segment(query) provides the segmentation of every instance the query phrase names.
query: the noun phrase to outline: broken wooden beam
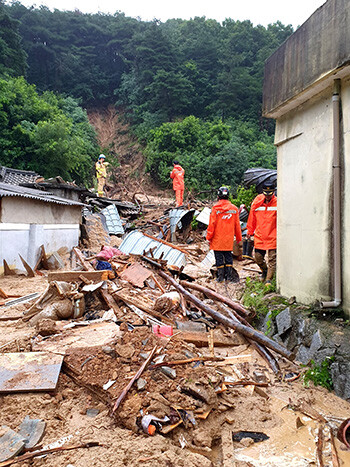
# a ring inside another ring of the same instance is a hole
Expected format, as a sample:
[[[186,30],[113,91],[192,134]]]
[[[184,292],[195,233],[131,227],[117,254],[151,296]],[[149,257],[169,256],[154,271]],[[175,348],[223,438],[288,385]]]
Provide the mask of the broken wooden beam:
[[[117,292],[112,292],[112,296],[124,302],[128,305],[133,305],[153,317],[167,324],[172,325],[174,324],[172,320],[150,308],[146,306],[138,300],[136,300],[133,296],[132,298],[127,296],[120,291],[115,291]]]
[[[10,268],[6,260],[4,258],[3,262],[4,274],[5,276],[12,275],[16,275],[16,272]]]
[[[42,266],[43,268],[47,270],[49,269],[49,265],[47,259],[46,253],[45,250],[44,245],[41,245],[39,248],[39,255],[38,259],[34,268],[35,271],[39,269],[42,264]]]
[[[175,334],[172,339],[177,340],[184,341],[188,343],[192,343],[198,347],[208,347],[208,333],[204,332],[196,332],[182,331]],[[213,342],[215,347],[224,347],[237,346],[241,345],[245,343],[244,338],[240,334],[236,333],[229,337],[220,336],[216,336],[214,330],[214,338]]]
[[[150,354],[140,368],[121,393],[115,403],[112,411],[113,413],[117,410],[129,391],[136,380],[139,379],[142,374],[149,365],[150,364],[157,349],[156,345],[152,350]]]
[[[190,254],[189,253],[183,249],[169,242],[160,239],[150,235],[143,232],[143,235],[147,237],[152,239],[153,240],[168,246],[181,252],[185,254],[186,255]]]
[[[94,271],[55,271],[49,272],[47,278],[48,278],[48,282],[57,281],[71,282],[76,281],[82,281],[81,277],[83,276],[87,281],[99,282],[104,280],[108,280],[109,276],[107,270],[102,270],[98,271],[92,270]]]
[[[180,284],[188,288],[201,292],[209,298],[219,301],[226,304],[228,306],[240,314],[244,317],[248,317],[251,313],[240,304],[206,287],[199,285],[195,283],[184,281],[180,281]]]
[[[278,362],[274,355],[263,345],[253,340],[246,337],[247,341],[256,348],[258,352],[265,360],[268,364],[274,373],[277,374],[280,372],[280,367]],[[222,309],[230,316],[233,321],[238,321],[244,325],[248,327],[253,328],[253,326],[237,313],[233,310],[231,310],[222,304],[220,307]]]
[[[288,350],[277,342],[274,341],[263,334],[257,331],[253,328],[251,328],[242,324],[238,321],[234,321],[228,318],[202,302],[202,301],[179,284],[172,277],[160,270],[158,274],[174,286],[180,293],[184,294],[187,299],[193,303],[210,316],[222,324],[235,330],[245,336],[273,350],[292,361],[294,357],[293,353]]]
[[[150,366],[150,369],[154,369],[165,366],[172,366],[188,364],[196,362],[203,362],[212,361],[217,362],[222,361],[225,359],[222,357],[209,356],[206,356],[202,357],[195,357],[183,360],[167,361],[162,362],[154,364]]]
[[[91,264],[87,261],[82,252],[76,247],[74,247],[73,250],[74,253],[80,262],[85,271],[94,271],[94,269]]]
[[[41,456],[52,453],[57,452],[70,450],[82,448],[88,448],[98,446],[103,446],[98,442],[88,442],[83,444],[75,445],[65,445],[58,447],[46,449],[38,450],[33,452],[29,452],[25,454],[6,461],[0,463],[0,467],[7,467],[20,462],[39,456]]]
[[[27,273],[28,277],[35,277],[35,273],[34,271],[24,259],[20,254],[19,256],[25,269]]]
[[[113,311],[116,317],[120,318],[122,314],[122,313],[119,307],[114,298],[107,290],[103,289],[101,289],[101,293],[106,303]]]
[[[0,287],[0,297],[6,299],[10,298],[9,297]]]

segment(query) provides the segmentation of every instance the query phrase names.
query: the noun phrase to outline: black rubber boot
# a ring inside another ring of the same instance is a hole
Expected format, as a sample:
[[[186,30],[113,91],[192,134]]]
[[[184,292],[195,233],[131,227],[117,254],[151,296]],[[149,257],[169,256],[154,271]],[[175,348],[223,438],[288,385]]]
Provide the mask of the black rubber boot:
[[[264,282],[267,276],[267,268],[262,270],[261,280]]]
[[[223,282],[225,277],[225,270],[224,266],[221,266],[217,268],[217,276],[216,281],[219,282]]]
[[[240,280],[238,273],[235,268],[231,265],[226,265],[225,268],[225,279],[230,282],[238,283]]]

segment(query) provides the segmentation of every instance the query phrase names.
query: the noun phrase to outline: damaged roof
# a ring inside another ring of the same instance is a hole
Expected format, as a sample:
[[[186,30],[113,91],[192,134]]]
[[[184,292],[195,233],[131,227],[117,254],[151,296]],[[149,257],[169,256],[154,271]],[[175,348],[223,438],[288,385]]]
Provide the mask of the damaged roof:
[[[4,166],[0,166],[0,182],[8,184],[17,185],[24,183],[33,183],[36,179],[40,178],[40,175],[33,171],[20,170],[6,167]]]
[[[126,254],[134,254],[138,255],[143,254],[150,256],[150,250],[153,250],[153,258],[161,258],[166,261],[171,265],[179,267],[186,265],[186,256],[180,251],[143,235],[140,231],[134,230],[127,234],[124,238],[122,243],[119,247],[119,250]]]
[[[0,197],[22,197],[46,202],[53,203],[70,206],[84,206],[84,204],[79,202],[56,196],[53,195],[53,193],[34,189],[0,182]]]

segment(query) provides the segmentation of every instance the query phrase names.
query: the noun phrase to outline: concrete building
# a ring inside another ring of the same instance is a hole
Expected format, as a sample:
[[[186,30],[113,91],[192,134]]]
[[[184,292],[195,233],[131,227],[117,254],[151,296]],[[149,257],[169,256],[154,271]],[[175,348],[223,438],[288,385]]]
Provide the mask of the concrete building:
[[[276,119],[275,143],[277,147],[278,167],[278,211],[277,284],[282,295],[295,296],[298,301],[306,303],[321,301],[325,307],[341,306],[350,314],[350,288],[346,286],[350,281],[350,250],[347,246],[350,235],[350,0],[328,0],[266,61],[265,70],[263,106],[263,116]]]
[[[19,254],[33,267],[36,263],[40,246],[44,245],[45,249],[48,254],[57,250],[62,247],[71,248],[78,245],[83,203],[55,196],[51,193],[12,184],[0,182],[0,273],[3,273],[3,260],[5,259],[9,265],[23,269],[20,259]]]

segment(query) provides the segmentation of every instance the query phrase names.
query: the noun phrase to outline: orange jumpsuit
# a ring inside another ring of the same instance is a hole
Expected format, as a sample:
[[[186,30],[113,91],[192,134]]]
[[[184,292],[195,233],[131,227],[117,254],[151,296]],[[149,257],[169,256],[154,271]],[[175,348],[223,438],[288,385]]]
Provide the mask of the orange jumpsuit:
[[[171,179],[173,179],[173,190],[175,191],[176,201],[176,205],[177,207],[182,206],[183,202],[184,186],[184,178],[185,170],[179,165],[174,165],[174,167],[170,175]]]
[[[251,206],[250,212],[247,225],[247,230],[248,236],[254,236],[254,246],[256,249],[267,250],[272,250],[276,249],[277,227],[277,198],[274,194],[269,203],[265,203],[265,195],[259,194],[254,200]]]
[[[209,242],[210,248],[211,250],[224,251],[233,251],[234,236],[239,243],[242,239],[242,235],[239,218],[238,208],[229,201],[225,199],[220,199],[213,207],[210,216],[209,224],[206,237]]]

